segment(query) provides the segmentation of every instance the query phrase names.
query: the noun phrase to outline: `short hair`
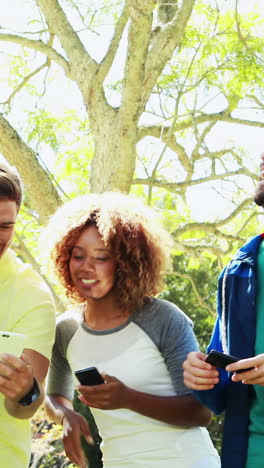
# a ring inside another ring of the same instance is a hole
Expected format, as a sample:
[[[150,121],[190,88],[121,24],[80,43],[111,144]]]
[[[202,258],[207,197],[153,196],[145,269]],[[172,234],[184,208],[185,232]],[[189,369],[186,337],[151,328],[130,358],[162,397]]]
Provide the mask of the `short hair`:
[[[22,201],[22,183],[18,172],[15,167],[0,163],[0,199],[7,199],[16,203],[18,211]]]
[[[78,197],[60,207],[52,217],[45,231],[45,246],[48,243],[56,273],[65,290],[67,297],[82,304],[85,300],[80,296],[72,281],[69,268],[69,264],[73,247],[80,234],[90,225],[95,225],[106,246],[111,249],[115,264],[115,287],[118,293],[117,298],[118,304],[129,309],[140,306],[144,303],[146,296],[155,296],[162,290],[164,283],[164,276],[170,268],[170,252],[173,240],[157,218],[157,213],[147,207],[137,198],[117,192],[107,192],[100,194],[94,194]]]

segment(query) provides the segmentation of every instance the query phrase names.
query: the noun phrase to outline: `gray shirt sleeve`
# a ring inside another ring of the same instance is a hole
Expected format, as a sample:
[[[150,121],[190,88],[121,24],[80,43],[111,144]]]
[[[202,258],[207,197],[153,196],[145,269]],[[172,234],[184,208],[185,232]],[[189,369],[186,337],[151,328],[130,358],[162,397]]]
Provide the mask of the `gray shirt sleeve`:
[[[67,312],[60,316],[56,328],[56,335],[55,342],[53,346],[52,355],[48,375],[46,392],[50,395],[60,395],[70,400],[73,400],[74,390],[74,382],[71,369],[66,356],[68,345],[80,324],[80,316],[70,314]]]
[[[151,298],[149,302],[135,318],[135,322],[145,331],[155,344],[162,355],[169,372],[177,395],[191,394],[193,392],[184,385],[183,378],[183,371],[182,364],[188,353],[199,349],[198,343],[194,334],[192,321],[174,304],[168,301]]]

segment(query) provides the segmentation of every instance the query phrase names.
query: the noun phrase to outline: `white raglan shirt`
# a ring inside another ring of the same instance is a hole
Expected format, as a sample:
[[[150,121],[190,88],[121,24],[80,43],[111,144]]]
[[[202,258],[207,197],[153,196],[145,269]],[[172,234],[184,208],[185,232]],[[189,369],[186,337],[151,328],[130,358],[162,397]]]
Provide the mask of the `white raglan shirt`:
[[[61,394],[69,399],[73,399],[73,387],[79,383],[72,378],[75,370],[95,365],[99,371],[116,377],[129,387],[142,392],[163,396],[185,395],[192,392],[184,386],[182,364],[189,352],[198,349],[190,319],[171,302],[151,298],[142,309],[136,311],[127,322],[111,330],[97,331],[88,328],[79,317],[66,313],[61,317],[57,327],[57,336],[49,375],[48,394]],[[161,468],[211,468],[220,467],[219,458],[206,429],[198,427],[187,429],[152,419],[127,409],[105,410],[91,408],[103,442],[102,447],[104,468],[128,467]]]

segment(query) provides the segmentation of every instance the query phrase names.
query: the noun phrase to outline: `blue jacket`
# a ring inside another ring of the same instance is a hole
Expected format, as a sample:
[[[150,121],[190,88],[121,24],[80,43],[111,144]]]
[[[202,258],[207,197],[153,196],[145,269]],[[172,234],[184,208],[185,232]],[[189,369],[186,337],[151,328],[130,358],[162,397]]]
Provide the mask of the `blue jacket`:
[[[240,358],[247,358],[254,355],[254,350],[256,330],[256,306],[255,302],[256,292],[256,270],[258,250],[260,244],[264,237],[264,233],[252,238],[238,251],[233,259],[224,269],[219,277],[218,292],[218,316],[208,350],[213,349],[226,352]],[[225,410],[225,416],[221,460],[222,458],[222,468],[244,468],[247,456],[249,411],[251,403],[253,388],[238,382],[232,382],[230,375],[224,370],[220,370],[220,382],[211,390],[194,392],[196,397],[204,404],[217,414]],[[226,329],[223,331],[223,308],[225,317]],[[224,349],[223,344],[226,336],[228,350]]]

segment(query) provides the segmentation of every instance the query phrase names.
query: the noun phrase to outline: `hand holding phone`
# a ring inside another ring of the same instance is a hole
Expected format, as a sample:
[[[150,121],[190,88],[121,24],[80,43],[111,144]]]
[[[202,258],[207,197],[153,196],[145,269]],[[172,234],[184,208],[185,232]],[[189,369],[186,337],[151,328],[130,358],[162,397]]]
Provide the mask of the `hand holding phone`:
[[[211,350],[205,360],[205,362],[209,363],[213,365],[218,368],[225,369],[227,365],[238,361],[241,359],[231,355],[225,354],[221,352],[219,352],[215,350]],[[249,367],[251,368],[244,369],[240,369],[235,371],[236,373],[240,373],[245,372],[249,370],[251,370],[255,367]]]
[[[91,386],[97,385],[105,383],[101,375],[97,369],[96,367],[90,367],[79,370],[76,371],[75,374],[81,385],[90,386]]]
[[[26,346],[26,340],[27,336],[24,334],[11,332],[9,331],[0,331],[0,356],[2,353],[6,353],[20,357],[23,351],[23,350]]]

